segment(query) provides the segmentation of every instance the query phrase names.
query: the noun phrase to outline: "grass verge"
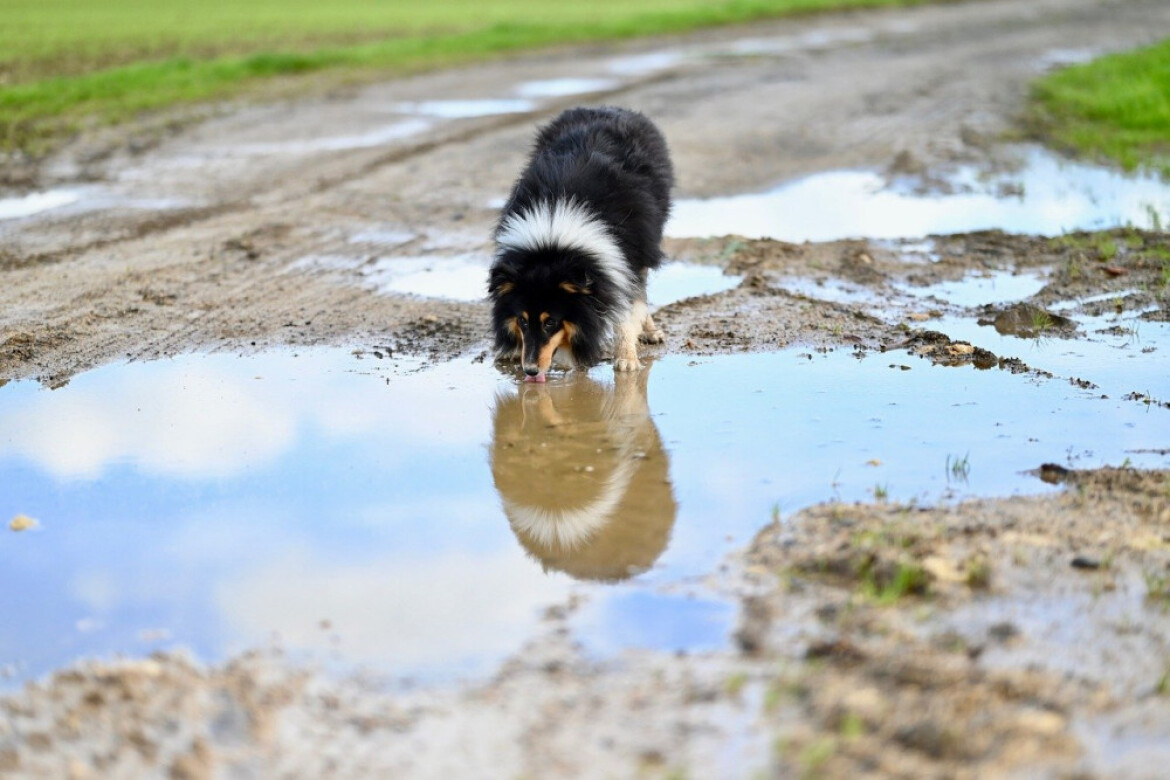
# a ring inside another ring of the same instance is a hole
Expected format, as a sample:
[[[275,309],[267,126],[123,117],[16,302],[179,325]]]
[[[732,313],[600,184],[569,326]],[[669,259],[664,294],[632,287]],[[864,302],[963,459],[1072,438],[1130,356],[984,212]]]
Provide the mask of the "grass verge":
[[[41,6],[16,1],[22,25],[4,25],[13,10],[0,10],[0,29],[46,30],[47,41],[34,36],[0,60],[0,149],[38,154],[85,124],[113,124],[146,111],[237,95],[275,77],[324,72],[353,75],[364,71],[403,73],[481,60],[517,51],[560,44],[624,39],[824,10],[917,4],[928,0],[729,0],[714,4],[700,0],[604,0],[583,14],[579,6],[541,3],[537,0],[514,0],[492,7],[492,14],[452,13],[452,3],[387,6],[383,24],[376,24],[367,5],[357,2],[333,9],[355,8],[353,18],[319,20],[303,2],[289,2],[277,37],[262,35],[248,14],[217,17],[218,0],[202,10],[214,23],[192,24],[189,35],[171,40],[162,34],[173,29],[160,22],[175,0],[142,5],[129,0],[117,0],[112,6],[139,12],[132,26],[123,15],[100,17],[86,33],[93,44],[80,50],[75,26],[54,27],[61,0],[45,0]],[[353,25],[363,26],[369,38],[363,42],[335,43],[362,34]],[[240,6],[273,13],[269,1]],[[139,52],[148,59],[123,62],[127,52]],[[313,42],[314,25],[321,26],[321,38]],[[289,40],[291,48],[267,48]]]
[[[1040,79],[1033,87],[1030,122],[1043,140],[1082,155],[1109,159],[1127,169],[1146,168],[1170,178],[1170,38],[1150,47],[1100,58],[1092,62],[1059,70]]]

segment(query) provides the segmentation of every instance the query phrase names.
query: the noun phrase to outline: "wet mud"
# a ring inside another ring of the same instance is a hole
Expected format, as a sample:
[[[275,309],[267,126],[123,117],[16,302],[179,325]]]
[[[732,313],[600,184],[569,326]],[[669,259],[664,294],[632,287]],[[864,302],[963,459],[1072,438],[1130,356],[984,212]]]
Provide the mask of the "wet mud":
[[[231,105],[201,119],[90,133],[36,166],[22,160],[0,200],[0,470],[8,484],[2,557],[18,634],[0,635],[0,774],[16,776],[477,774],[560,776],[1155,775],[1168,758],[1170,441],[1170,247],[1165,186],[1020,147],[1018,120],[1029,80],[1056,64],[1152,41],[1170,22],[1164,2],[989,1],[766,24],[609,48],[559,51],[261,105]],[[681,203],[652,302],[667,342],[645,348],[647,372],[615,377],[608,365],[524,387],[489,353],[487,312],[476,278],[490,258],[490,228],[536,123],[581,100],[624,103],[652,114],[672,141]],[[807,207],[797,225],[722,222],[728,213],[755,218],[795,191]],[[849,222],[850,209],[907,218]],[[989,223],[950,221],[969,211],[993,215]]]

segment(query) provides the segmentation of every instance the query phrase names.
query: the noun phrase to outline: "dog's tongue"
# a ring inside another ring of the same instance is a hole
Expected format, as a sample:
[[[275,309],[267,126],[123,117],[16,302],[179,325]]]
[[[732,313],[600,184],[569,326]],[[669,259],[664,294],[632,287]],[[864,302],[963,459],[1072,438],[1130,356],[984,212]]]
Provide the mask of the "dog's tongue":
[[[545,373],[541,372],[535,376],[526,375],[524,381],[530,383],[546,383],[546,377]]]

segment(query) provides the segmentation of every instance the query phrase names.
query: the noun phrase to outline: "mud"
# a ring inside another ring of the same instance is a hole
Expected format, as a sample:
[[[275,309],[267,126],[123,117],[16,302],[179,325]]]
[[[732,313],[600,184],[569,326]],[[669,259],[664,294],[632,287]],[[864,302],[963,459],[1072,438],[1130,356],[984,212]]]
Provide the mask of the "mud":
[[[646,578],[683,602],[705,587],[737,605],[735,643],[682,652],[647,647],[599,653],[589,599],[568,589],[536,628],[517,632],[492,676],[426,684],[263,650],[206,662],[175,653],[113,661],[78,660],[0,700],[0,772],[17,776],[474,774],[648,776],[1085,774],[1155,776],[1167,761],[1168,545],[1166,328],[1170,299],[1170,241],[1153,217],[1092,232],[1012,233],[1013,225],[949,235],[889,234],[800,243],[733,235],[667,239],[671,261],[714,271],[654,312],[668,340],[645,351],[674,377],[685,363],[743,353],[745,361],[787,348],[901,372],[993,372],[1029,403],[1088,410],[1076,423],[1108,438],[1106,462],[1081,449],[1035,457],[1037,495],[918,501],[881,482],[865,504],[827,503],[842,486],[792,473],[804,496],[742,550],[673,581],[643,571],[681,529],[673,515],[653,518],[634,543],[607,525],[579,558],[550,547],[518,511],[507,530],[544,569],[605,581]],[[262,355],[279,348],[337,347],[377,362],[405,357],[422,373],[488,361],[484,303],[431,296],[433,288],[394,289],[392,280],[485,262],[496,207],[520,165],[534,125],[579,100],[621,103],[650,113],[671,140],[683,200],[749,195],[823,172],[856,171],[927,198],[970,176],[974,186],[1012,174],[1028,81],[1054,65],[1154,41],[1170,24],[1170,5],[1152,0],[1102,4],[1091,0],[989,1],[793,20],[619,46],[545,52],[470,68],[150,119],[135,127],[86,133],[48,161],[7,161],[0,242],[0,385],[29,379],[59,389],[95,368],[198,352]],[[625,428],[568,427],[652,456],[578,472],[565,462],[564,482],[589,484],[588,474],[662,493],[661,465],[681,450],[646,418],[645,387]],[[518,408],[500,404],[496,479],[504,486],[563,433],[536,396]],[[961,452],[948,452],[945,473],[962,483],[969,467]],[[735,518],[753,532],[768,522],[763,512]],[[926,431],[959,418],[942,414],[912,426]],[[53,532],[42,517],[20,540]]]

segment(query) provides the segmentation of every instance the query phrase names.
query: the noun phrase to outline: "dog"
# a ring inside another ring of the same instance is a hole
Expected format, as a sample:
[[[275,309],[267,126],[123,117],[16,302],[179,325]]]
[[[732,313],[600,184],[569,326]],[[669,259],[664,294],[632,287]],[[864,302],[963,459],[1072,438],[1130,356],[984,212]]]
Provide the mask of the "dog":
[[[528,163],[512,189],[494,233],[496,251],[487,281],[495,343],[499,357],[519,357],[527,381],[544,382],[555,353],[566,355],[576,366],[587,367],[599,363],[611,338],[614,342],[614,371],[640,370],[637,342],[661,343],[665,337],[649,315],[646,303],[646,274],[662,262],[661,238],[670,209],[674,176],[666,141],[655,125],[642,114],[618,107],[571,108],[539,131]]]
[[[576,579],[609,582],[625,580],[651,568],[669,544],[678,509],[670,478],[670,458],[648,408],[647,392],[650,365],[643,371],[617,373],[611,386],[580,372],[563,382],[525,384],[497,396],[492,415],[493,430],[490,463],[493,480],[510,527],[524,550],[547,571],[561,571]]]

